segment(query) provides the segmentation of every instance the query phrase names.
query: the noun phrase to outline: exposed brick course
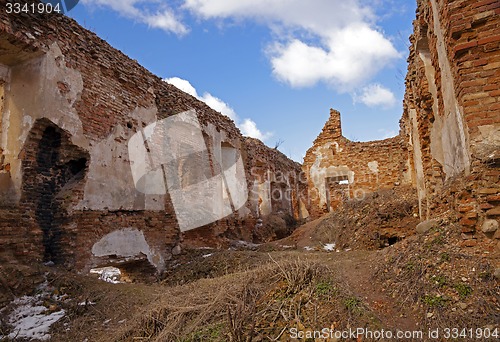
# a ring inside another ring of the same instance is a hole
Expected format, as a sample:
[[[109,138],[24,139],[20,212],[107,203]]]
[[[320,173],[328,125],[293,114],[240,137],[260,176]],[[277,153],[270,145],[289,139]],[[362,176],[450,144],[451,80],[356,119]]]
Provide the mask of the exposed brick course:
[[[92,249],[95,243],[108,234],[122,229],[135,228],[143,233],[150,249],[161,257],[156,266],[171,258],[173,247],[200,238],[199,244],[219,245],[229,238],[251,240],[258,219],[284,210],[299,218],[298,201],[298,184],[293,180],[282,184],[283,191],[293,193],[289,202],[269,203],[269,213],[258,212],[251,200],[238,212],[212,224],[181,234],[169,194],[156,196],[142,194],[135,190],[130,171],[127,143],[133,135],[151,123],[191,109],[196,111],[207,145],[212,176],[220,172],[220,166],[214,165],[214,154],[221,150],[217,144],[226,144],[243,156],[249,189],[267,179],[260,179],[250,170],[255,166],[263,174],[300,172],[300,165],[291,161],[282,154],[259,143],[244,138],[231,119],[213,110],[204,103],[166,83],[89,31],[79,26],[73,19],[60,15],[20,14],[11,16],[0,10],[0,76],[4,98],[0,120],[0,133],[8,137],[6,145],[0,146],[0,261],[21,260],[25,262],[49,260],[80,270],[110,261],[93,255]],[[44,145],[44,136],[55,132],[54,149]],[[6,116],[5,108],[10,109],[10,117]],[[6,0],[0,0],[2,9]],[[10,122],[5,128],[2,122]]]
[[[452,209],[466,239],[478,238],[483,234],[478,231],[486,217],[499,218],[488,214],[498,209],[498,202],[493,201],[500,190],[500,172],[498,165],[500,142],[500,47],[498,1],[443,1],[439,0],[419,1],[413,34],[410,38],[411,43],[402,124],[413,153],[412,164],[415,170],[420,168],[421,172],[416,172],[421,208],[421,214],[424,218],[438,216],[446,210]],[[457,104],[446,106],[445,101]],[[454,162],[458,160],[465,160],[464,164]],[[464,246],[475,245],[464,242]]]
[[[367,194],[377,190],[390,188],[404,184],[410,184],[408,165],[408,151],[404,139],[400,136],[379,141],[363,142],[354,142],[342,136],[340,113],[332,108],[329,118],[322,131],[316,139],[312,148],[308,150],[304,159],[303,169],[308,178],[310,204],[309,209],[313,217],[317,217],[336,208],[341,200],[349,199],[363,199]],[[343,186],[340,181],[349,182]]]

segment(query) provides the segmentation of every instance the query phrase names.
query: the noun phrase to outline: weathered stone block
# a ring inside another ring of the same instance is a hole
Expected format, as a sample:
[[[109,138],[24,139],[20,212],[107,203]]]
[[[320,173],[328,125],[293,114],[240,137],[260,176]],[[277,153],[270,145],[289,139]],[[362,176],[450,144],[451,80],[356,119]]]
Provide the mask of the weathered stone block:
[[[423,234],[427,232],[433,228],[437,228],[438,227],[440,223],[439,220],[435,219],[431,219],[419,223],[416,227],[417,234],[418,233]]]
[[[494,208],[487,211],[486,214],[488,216],[499,216],[500,214],[500,206],[498,206]]]
[[[487,233],[492,233],[497,231],[499,227],[499,224],[497,220],[489,219],[488,219],[484,221],[481,228],[482,232]]]

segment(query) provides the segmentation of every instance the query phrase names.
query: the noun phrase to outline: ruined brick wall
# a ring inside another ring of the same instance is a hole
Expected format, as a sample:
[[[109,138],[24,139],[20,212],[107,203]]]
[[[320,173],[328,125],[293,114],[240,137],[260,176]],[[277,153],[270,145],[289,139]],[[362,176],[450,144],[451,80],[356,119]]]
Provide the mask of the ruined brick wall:
[[[499,211],[500,175],[498,168],[500,140],[500,3],[495,0],[474,1],[470,0],[445,1],[439,0],[419,1],[411,41],[402,126],[402,131],[407,137],[412,155],[412,167],[419,196],[421,218],[435,217],[448,207],[458,213],[457,218],[467,239],[476,238],[475,234],[485,223],[498,226]]]
[[[259,217],[265,216],[274,211],[278,211],[285,212],[297,218],[307,218],[308,214],[305,210],[303,200],[305,197],[306,185],[304,176],[302,172],[300,164],[289,159],[282,153],[276,149],[270,149],[257,139],[247,137],[245,140],[245,151],[246,169],[248,173],[247,178],[254,180],[249,186],[251,209],[254,216]]]
[[[240,215],[236,225],[224,220],[201,228],[186,232],[183,237],[193,246],[216,245],[222,247],[221,241],[216,242],[216,237],[221,235],[235,239],[243,239],[247,241],[263,242],[282,237],[280,234],[285,231],[291,234],[294,224],[288,220],[297,221],[306,219],[309,215],[305,207],[305,203],[307,196],[307,186],[306,179],[302,172],[300,164],[289,159],[282,153],[276,149],[271,149],[258,140],[250,137],[244,137],[242,143],[242,154],[245,166],[245,172],[247,181],[248,205],[243,209],[245,213]]]
[[[366,194],[377,190],[411,183],[410,169],[406,144],[402,135],[392,138],[379,141],[363,142],[353,142],[342,136],[340,113],[332,108],[329,119],[321,132],[314,142],[313,146],[308,150],[304,159],[303,169],[307,176],[309,187],[309,203],[308,207],[312,216],[317,217],[336,208],[344,200],[350,198],[362,199]]]
[[[142,132],[156,122],[188,110],[195,110],[208,151],[195,156],[205,165],[195,164],[188,160],[179,162],[178,171],[183,173],[181,180],[187,184],[200,176],[212,177],[222,173],[220,160],[225,151],[234,151],[235,155],[261,155],[259,168],[276,170],[276,166],[265,163],[283,163],[283,167],[298,167],[283,156],[264,146],[258,146],[258,152],[251,152],[255,143],[247,144],[232,121],[191,96],[166,83],[69,18],[59,15],[8,15],[2,10],[0,16],[0,92],[2,96],[0,126],[0,239],[2,246],[0,257],[4,260],[51,260],[81,269],[105,262],[115,254],[102,246],[126,241],[127,250],[123,251],[118,244],[114,247],[118,257],[144,257],[160,271],[171,256],[172,250],[183,241],[197,237],[193,230],[180,235],[178,220],[169,194],[149,194],[137,191],[131,171],[131,157],[127,144],[134,135]],[[228,237],[250,239],[258,218],[249,200],[238,212],[199,229],[210,242]],[[254,158],[244,160],[246,168],[251,168]],[[246,169],[249,184],[253,184],[252,173]],[[271,213],[283,209],[277,205],[271,208]],[[290,205],[291,212],[298,215],[294,207]]]

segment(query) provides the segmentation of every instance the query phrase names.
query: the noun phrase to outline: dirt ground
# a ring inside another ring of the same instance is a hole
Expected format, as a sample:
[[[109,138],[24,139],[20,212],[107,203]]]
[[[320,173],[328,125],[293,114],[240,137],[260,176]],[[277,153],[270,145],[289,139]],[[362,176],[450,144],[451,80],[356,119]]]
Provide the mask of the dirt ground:
[[[299,227],[290,237],[262,245],[235,244],[229,249],[185,249],[162,277],[151,283],[129,283],[109,284],[89,275],[76,275],[50,266],[42,269],[49,292],[44,303],[48,311],[65,310],[65,316],[52,326],[51,341],[331,341],[448,341],[444,334],[449,329],[456,328],[464,336],[456,336],[459,341],[493,341],[498,339],[491,334],[500,333],[500,287],[498,276],[499,256],[497,245],[486,238],[471,248],[459,247],[461,242],[459,230],[445,215],[438,225],[424,234],[416,234],[415,197],[381,193],[363,203],[348,203],[341,214],[333,213]],[[373,334],[381,331],[414,333],[413,337],[394,339]],[[0,335],[8,335],[10,328],[6,321],[10,311],[7,306],[0,314],[2,321]],[[350,330],[363,329],[363,335],[337,335]],[[440,329],[440,338],[428,337],[436,329]]]

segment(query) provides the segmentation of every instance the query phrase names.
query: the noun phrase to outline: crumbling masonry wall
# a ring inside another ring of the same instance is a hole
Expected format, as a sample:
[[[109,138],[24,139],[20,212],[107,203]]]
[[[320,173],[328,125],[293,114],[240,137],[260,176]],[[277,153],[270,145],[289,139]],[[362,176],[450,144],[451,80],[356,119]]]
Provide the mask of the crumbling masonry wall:
[[[445,1],[441,0],[419,0],[410,49],[403,117],[401,123],[402,132],[408,141],[412,156],[411,162],[419,197],[421,219],[436,217],[446,209],[453,209],[461,226],[465,245],[475,245],[476,239],[486,236],[500,238],[500,234],[496,233],[500,212],[500,172],[499,167],[500,129],[500,3],[495,0],[474,1],[470,0]]]
[[[180,235],[178,222],[169,194],[147,194],[137,191],[133,181],[127,144],[131,137],[153,123],[188,110],[196,110],[208,151],[207,169],[211,177],[222,171],[216,162],[225,150],[244,157],[249,189],[255,185],[251,169],[255,154],[261,155],[258,168],[286,172],[294,169],[300,173],[300,166],[263,145],[258,147],[258,152],[252,152],[254,143],[247,144],[232,121],[191,96],[164,82],[87,30],[65,16],[30,14],[10,15],[0,11],[0,227],[1,261],[35,261],[50,260],[79,270],[115,262],[144,262],[161,271],[181,244],[197,237],[195,230]],[[198,229],[205,239],[202,243],[223,243],[227,238],[250,239],[260,218],[278,211],[287,210],[298,218],[296,203],[275,203],[265,212],[254,212],[255,204],[249,202],[233,215]],[[185,162],[182,166],[189,169],[183,178],[188,184],[198,171]],[[297,198],[295,183],[291,182],[284,185],[285,190],[295,193],[289,198]],[[6,0],[0,0],[2,8]]]
[[[378,190],[406,184],[411,184],[412,180],[410,170],[408,152],[404,138],[400,136],[379,141],[363,142],[354,142],[342,136],[340,113],[335,110],[331,109],[329,118],[322,131],[316,139],[312,147],[308,150],[304,159],[303,170],[307,176],[309,189],[308,200],[308,208],[312,217],[318,217],[336,208],[344,199],[363,199],[369,193]]]

